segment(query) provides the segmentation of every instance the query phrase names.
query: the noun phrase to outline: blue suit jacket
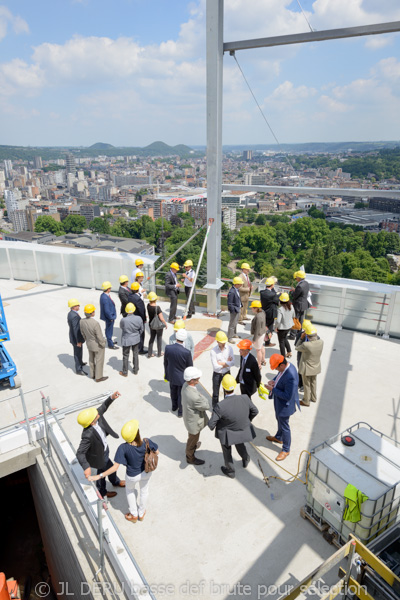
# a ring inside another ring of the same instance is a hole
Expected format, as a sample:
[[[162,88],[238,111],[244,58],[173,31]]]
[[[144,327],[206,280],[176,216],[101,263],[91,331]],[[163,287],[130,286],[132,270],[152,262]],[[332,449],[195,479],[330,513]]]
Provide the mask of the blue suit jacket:
[[[111,321],[115,320],[117,316],[116,311],[115,305],[113,301],[109,296],[109,295],[103,292],[100,298],[100,319],[104,321]]]
[[[183,386],[184,382],[183,373],[186,368],[193,365],[193,362],[191,352],[185,348],[181,343],[173,343],[175,344],[165,346],[164,363],[164,367],[165,377],[170,384],[179,386]]]
[[[242,303],[239,296],[238,291],[234,286],[232,286],[229,291],[227,297],[227,303],[229,312],[239,313],[242,306]]]
[[[292,415],[296,410],[296,405],[300,411],[298,391],[298,374],[294,365],[289,362],[289,367],[280,378],[278,382],[274,387],[271,394],[274,400],[275,413],[277,417],[287,417]],[[273,379],[275,380],[277,376]]]

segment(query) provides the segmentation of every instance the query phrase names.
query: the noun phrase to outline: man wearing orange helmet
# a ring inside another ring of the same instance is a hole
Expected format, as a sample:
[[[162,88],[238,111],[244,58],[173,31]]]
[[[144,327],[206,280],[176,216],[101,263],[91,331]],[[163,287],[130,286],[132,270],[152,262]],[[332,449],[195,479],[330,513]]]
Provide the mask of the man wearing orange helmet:
[[[240,354],[240,365],[236,380],[240,385],[241,393],[249,396],[250,398],[257,391],[261,381],[261,373],[256,358],[249,352],[252,347],[252,342],[248,339],[243,339],[237,344]]]
[[[278,444],[282,444],[282,450],[275,459],[282,462],[290,453],[291,439],[291,432],[289,424],[289,418],[296,410],[296,406],[300,409],[298,390],[298,375],[295,366],[287,361],[281,354],[273,354],[270,358],[270,366],[272,370],[278,370],[277,376],[268,382],[266,386],[270,391],[270,396],[274,401],[274,405],[275,413],[278,425],[277,433],[273,436],[267,436],[266,439]]]

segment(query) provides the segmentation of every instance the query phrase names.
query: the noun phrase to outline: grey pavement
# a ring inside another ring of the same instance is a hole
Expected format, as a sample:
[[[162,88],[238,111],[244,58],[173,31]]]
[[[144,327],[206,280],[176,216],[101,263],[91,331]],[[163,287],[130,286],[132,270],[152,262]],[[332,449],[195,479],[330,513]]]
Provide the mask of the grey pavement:
[[[298,482],[288,483],[272,479],[270,489],[264,484],[257,462],[259,458],[266,476],[290,477],[275,461],[279,448],[265,439],[266,434],[275,434],[276,424],[272,402],[252,396],[260,411],[254,422],[257,433],[255,444],[268,458],[250,446],[251,461],[246,471],[234,449],[236,480],[227,479],[220,471],[223,460],[219,443],[207,428],[201,435],[202,445],[196,455],[206,461],[204,466],[196,467],[185,463],[186,431],[182,420],[172,413],[168,384],[163,382],[163,359],[141,356],[139,375],[122,378],[118,373],[122,365],[122,350],[106,350],[104,374],[110,379],[100,384],[74,374],[72,348],[68,341],[67,300],[76,296],[83,306],[91,301],[98,309],[100,292],[88,289],[66,288],[44,284],[26,292],[15,289],[24,282],[1,280],[1,292],[12,340],[5,345],[17,365],[31,416],[42,411],[39,391],[27,392],[41,387],[54,407],[61,408],[105,392],[119,390],[122,394],[106,414],[109,422],[118,432],[128,419],[139,419],[141,433],[157,442],[160,449],[159,467],[152,476],[147,513],[144,521],[133,525],[123,518],[128,506],[123,489],[110,502],[111,512],[157,598],[264,598],[268,587],[295,584],[335,551],[312,524],[300,517],[299,511],[305,500],[305,486]],[[317,330],[325,342],[322,364],[323,371],[318,379],[319,401],[308,408],[304,407],[291,418],[292,440],[291,455],[280,465],[292,473],[297,472],[299,454],[361,420],[390,436],[399,439],[400,410],[399,385],[400,346],[397,340],[385,340],[360,333],[321,326]],[[7,400],[15,391],[2,388],[0,396],[3,426],[21,416],[18,399]],[[211,363],[208,349],[194,362],[203,372],[201,383],[211,393]],[[64,427],[76,447],[79,443],[81,430],[73,413],[64,419]],[[248,323],[237,330],[244,337],[250,337]],[[192,332],[196,344],[204,338],[205,332]],[[109,441],[112,457],[121,440]],[[263,382],[272,376],[269,367],[263,367]],[[269,589],[271,598],[279,597],[284,590]],[[163,337],[166,342],[173,328],[170,324]],[[222,315],[223,329],[227,331],[228,317]],[[268,356],[277,351],[277,347],[266,351]],[[125,476],[122,466],[118,475]]]

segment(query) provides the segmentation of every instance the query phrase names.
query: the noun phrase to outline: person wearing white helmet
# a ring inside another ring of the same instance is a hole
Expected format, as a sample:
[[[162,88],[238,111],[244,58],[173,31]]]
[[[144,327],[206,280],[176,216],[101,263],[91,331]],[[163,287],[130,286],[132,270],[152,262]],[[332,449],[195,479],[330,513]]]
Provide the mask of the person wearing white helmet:
[[[225,375],[230,373],[230,368],[234,366],[234,355],[232,347],[228,343],[228,336],[222,331],[218,331],[216,334],[216,340],[217,344],[213,347],[210,353],[210,356],[213,369],[212,384],[213,388],[212,401],[213,408],[219,401],[219,393],[221,382],[224,376]]]
[[[174,324],[174,329],[173,333],[169,338],[168,344],[174,344],[176,341],[176,334],[179,329],[186,329],[185,325],[185,321],[182,319],[177,319]],[[190,332],[186,330],[187,336],[183,343],[184,347],[190,351],[193,359],[194,355],[194,347],[195,347],[193,338]]]
[[[187,367],[193,366],[192,354],[182,345],[187,336],[185,329],[179,329],[176,334],[176,343],[171,345],[167,345],[165,349],[164,360],[164,379],[169,382],[172,406],[172,412],[178,411],[178,417],[182,417],[182,408],[181,393],[184,382],[184,372]]]
[[[201,430],[204,429],[208,422],[208,418],[205,411],[210,409],[209,402],[199,391],[197,386],[202,375],[200,370],[193,366],[185,369],[184,374],[184,378],[185,382],[182,388],[182,400],[183,420],[188,433],[188,438],[186,446],[186,460],[188,464],[201,465],[205,463],[205,461],[195,456],[195,451],[199,446],[199,439]]]

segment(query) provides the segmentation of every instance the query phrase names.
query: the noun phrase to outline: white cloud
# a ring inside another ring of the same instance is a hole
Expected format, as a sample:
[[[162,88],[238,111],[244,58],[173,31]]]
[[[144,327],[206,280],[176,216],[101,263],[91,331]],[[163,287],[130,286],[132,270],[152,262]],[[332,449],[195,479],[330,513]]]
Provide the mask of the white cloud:
[[[22,93],[31,96],[37,94],[41,89],[45,82],[44,74],[39,65],[29,65],[24,61],[20,59],[14,59],[7,63],[0,64],[0,95],[10,96],[15,94]]]
[[[333,113],[340,113],[347,112],[353,108],[355,108],[326,95],[322,95],[319,99],[319,102],[322,107],[322,109],[328,112]]]
[[[287,110],[287,104],[293,104],[301,102],[304,100],[313,96],[317,93],[317,89],[303,85],[296,87],[289,81],[285,81],[276,88],[270,96],[265,99],[266,104],[271,103],[281,106],[282,110]]]
[[[329,29],[350,26],[359,26],[376,23],[399,20],[400,18],[400,10],[398,2],[387,0],[372,1],[368,0],[333,0],[316,0],[313,4],[312,24],[318,29]]]
[[[387,35],[372,36],[366,39],[365,47],[372,50],[378,50],[393,44],[393,36],[387,34]]]
[[[14,16],[10,10],[4,5],[0,5],[0,41],[7,35],[9,26],[13,29],[14,33],[18,34],[23,33],[29,33],[29,27],[25,20],[18,16]]]

